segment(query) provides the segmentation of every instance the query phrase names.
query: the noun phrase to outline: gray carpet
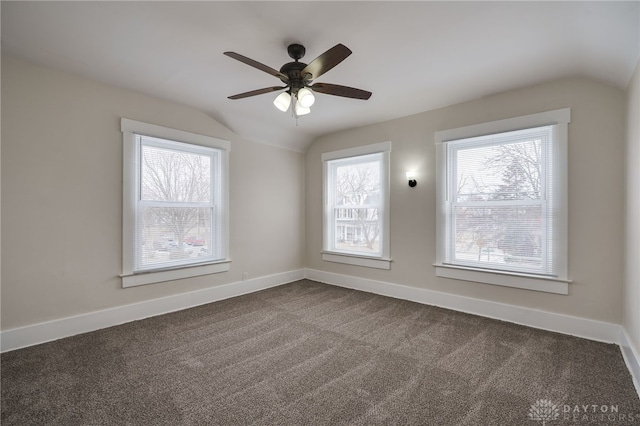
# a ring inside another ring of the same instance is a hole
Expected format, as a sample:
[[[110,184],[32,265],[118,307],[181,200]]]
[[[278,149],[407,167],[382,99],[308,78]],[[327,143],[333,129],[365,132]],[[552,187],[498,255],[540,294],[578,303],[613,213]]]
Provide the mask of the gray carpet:
[[[3,354],[1,358],[1,419],[3,425],[305,425],[309,424],[514,425],[609,424],[640,424],[640,403],[618,347],[438,308],[303,280],[256,293]]]

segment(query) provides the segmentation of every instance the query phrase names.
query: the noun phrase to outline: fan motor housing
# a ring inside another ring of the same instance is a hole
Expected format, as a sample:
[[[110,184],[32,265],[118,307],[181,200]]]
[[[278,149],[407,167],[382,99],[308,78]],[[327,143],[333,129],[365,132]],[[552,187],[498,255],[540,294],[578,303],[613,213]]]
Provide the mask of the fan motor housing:
[[[301,62],[295,61],[297,62],[290,62],[286,64],[281,67],[280,72],[288,76],[289,78],[289,84],[291,85],[292,89],[297,88],[301,88],[305,86],[304,82],[304,76],[302,76],[301,71],[308,65]],[[286,81],[282,80],[283,82],[287,83]]]

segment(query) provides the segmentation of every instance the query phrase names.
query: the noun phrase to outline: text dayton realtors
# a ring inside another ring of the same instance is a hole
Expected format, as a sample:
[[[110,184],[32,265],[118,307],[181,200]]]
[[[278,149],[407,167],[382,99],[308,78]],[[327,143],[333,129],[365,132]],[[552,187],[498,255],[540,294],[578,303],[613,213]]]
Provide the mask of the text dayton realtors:
[[[619,413],[619,405],[598,405],[594,404],[590,405],[572,404],[564,404],[562,407],[563,420],[582,421],[623,421],[632,422],[636,420],[640,421],[640,413]]]

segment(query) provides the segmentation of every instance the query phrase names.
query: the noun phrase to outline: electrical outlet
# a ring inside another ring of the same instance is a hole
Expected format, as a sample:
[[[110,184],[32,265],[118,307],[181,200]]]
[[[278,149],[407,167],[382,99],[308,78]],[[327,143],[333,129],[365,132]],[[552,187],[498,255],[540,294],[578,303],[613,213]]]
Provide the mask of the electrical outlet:
[[[242,275],[242,281],[246,281],[248,278],[248,274],[249,276],[248,272],[243,272]]]

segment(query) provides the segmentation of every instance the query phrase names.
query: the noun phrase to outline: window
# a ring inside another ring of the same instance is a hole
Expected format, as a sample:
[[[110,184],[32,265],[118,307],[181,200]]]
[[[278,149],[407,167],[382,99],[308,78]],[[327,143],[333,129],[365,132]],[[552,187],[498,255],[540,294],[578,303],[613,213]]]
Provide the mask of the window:
[[[435,271],[439,276],[567,294],[568,290],[567,267],[567,202],[566,179],[567,125],[570,120],[570,109],[564,109],[437,133],[438,155],[438,258]]]
[[[227,168],[229,146],[228,142],[213,138],[126,119],[121,119],[124,147],[123,252],[123,286],[127,287],[225,271],[229,269],[228,260]]]
[[[389,164],[390,141],[361,147],[326,153],[322,155],[324,179],[324,223],[323,260],[390,270],[389,247]]]

